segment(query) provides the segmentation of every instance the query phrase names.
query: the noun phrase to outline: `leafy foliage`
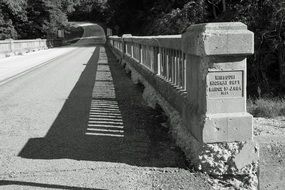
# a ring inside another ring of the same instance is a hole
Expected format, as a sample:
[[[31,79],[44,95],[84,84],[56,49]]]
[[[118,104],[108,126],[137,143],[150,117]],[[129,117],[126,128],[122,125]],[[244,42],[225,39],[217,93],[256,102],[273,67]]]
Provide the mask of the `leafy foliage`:
[[[250,94],[257,94],[257,90],[259,87],[264,94],[280,92],[279,87],[279,67],[280,61],[285,62],[285,60],[278,60],[279,54],[284,54],[285,52],[280,52],[280,47],[284,42],[284,37],[282,37],[285,31],[284,21],[285,15],[285,4],[278,0],[267,0],[263,1],[257,0],[241,1],[237,2],[232,0],[227,2],[226,10],[217,18],[213,21],[239,21],[245,23],[255,35],[255,52],[254,56],[250,58],[248,66],[249,73],[249,86]]]
[[[0,3],[0,39],[5,39],[9,38],[18,39],[40,38],[53,37],[56,33],[57,29],[62,28],[67,24],[67,13],[74,11],[73,6],[76,4],[77,0],[36,0],[2,0]]]
[[[60,10],[58,6],[50,1],[41,0],[33,1],[35,0],[30,0],[29,7],[27,8],[29,13],[28,12],[28,17],[30,20],[29,24],[32,26],[30,32],[30,37],[33,38],[48,37],[48,38],[52,37],[56,35],[57,29],[61,29],[65,26],[67,22],[67,18],[65,14]]]
[[[12,1],[6,0],[2,0],[0,3],[0,39],[11,38],[17,38],[19,34],[17,33],[22,31],[21,30],[25,24],[27,20],[25,8],[26,4],[25,0],[18,0]]]

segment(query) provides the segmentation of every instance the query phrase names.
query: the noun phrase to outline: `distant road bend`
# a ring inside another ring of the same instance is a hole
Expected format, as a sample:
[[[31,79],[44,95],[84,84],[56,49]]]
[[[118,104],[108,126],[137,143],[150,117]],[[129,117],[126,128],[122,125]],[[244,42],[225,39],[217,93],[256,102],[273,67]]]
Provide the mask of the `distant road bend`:
[[[97,24],[80,24],[84,29],[83,37],[75,44],[61,48],[33,53],[29,55],[6,59],[13,64],[18,65],[22,62],[40,62],[45,64],[0,85],[0,189],[94,189],[177,189],[198,190],[212,189],[205,176],[201,175],[195,175],[185,168],[184,159],[171,140],[167,137],[167,133],[159,128],[160,123],[154,119],[159,117],[160,113],[147,107],[143,102],[140,89],[133,84],[116,61],[111,52],[104,45],[105,40],[104,30]]]

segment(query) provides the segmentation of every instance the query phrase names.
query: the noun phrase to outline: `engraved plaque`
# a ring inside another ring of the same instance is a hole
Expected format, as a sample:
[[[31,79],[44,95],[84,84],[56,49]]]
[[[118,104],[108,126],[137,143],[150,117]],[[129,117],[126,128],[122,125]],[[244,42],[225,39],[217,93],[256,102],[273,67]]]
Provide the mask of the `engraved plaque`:
[[[243,71],[221,71],[217,72],[209,72],[207,76],[207,93],[209,98],[213,98],[234,97],[242,97],[243,95]]]

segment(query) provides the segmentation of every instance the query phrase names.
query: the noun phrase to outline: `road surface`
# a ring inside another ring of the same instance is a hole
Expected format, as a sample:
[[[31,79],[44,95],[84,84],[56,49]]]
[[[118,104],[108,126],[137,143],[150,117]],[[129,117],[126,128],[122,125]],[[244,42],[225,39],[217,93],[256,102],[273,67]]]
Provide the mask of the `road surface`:
[[[165,130],[161,128],[160,124],[163,120],[163,115],[158,111],[148,108],[144,103],[141,96],[141,89],[133,84],[115,60],[110,51],[100,43],[105,40],[103,30],[97,25],[84,25],[84,36],[79,42],[68,47],[66,51],[55,57],[46,64],[0,85],[0,189],[188,189],[211,189],[206,177],[201,174],[194,174],[186,169],[183,156],[173,143]],[[37,56],[44,56],[46,52],[37,52]]]

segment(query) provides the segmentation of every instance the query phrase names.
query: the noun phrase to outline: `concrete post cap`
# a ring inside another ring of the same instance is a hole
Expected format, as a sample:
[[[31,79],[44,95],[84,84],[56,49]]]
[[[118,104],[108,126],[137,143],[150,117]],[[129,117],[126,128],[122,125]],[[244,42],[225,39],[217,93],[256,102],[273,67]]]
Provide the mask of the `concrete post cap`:
[[[225,56],[242,55],[249,55],[254,53],[254,33],[248,30],[245,24],[238,22],[226,22],[224,23],[211,23],[199,24],[190,26],[187,30],[182,36],[183,40],[182,41],[183,52],[194,55],[201,56],[221,55]]]
[[[131,37],[132,37],[132,34],[124,34],[123,33],[122,38]]]
[[[187,31],[192,30],[202,31],[211,30],[247,30],[247,26],[244,24],[240,22],[220,22],[218,23],[206,23],[196,24],[192,25],[187,28]]]

